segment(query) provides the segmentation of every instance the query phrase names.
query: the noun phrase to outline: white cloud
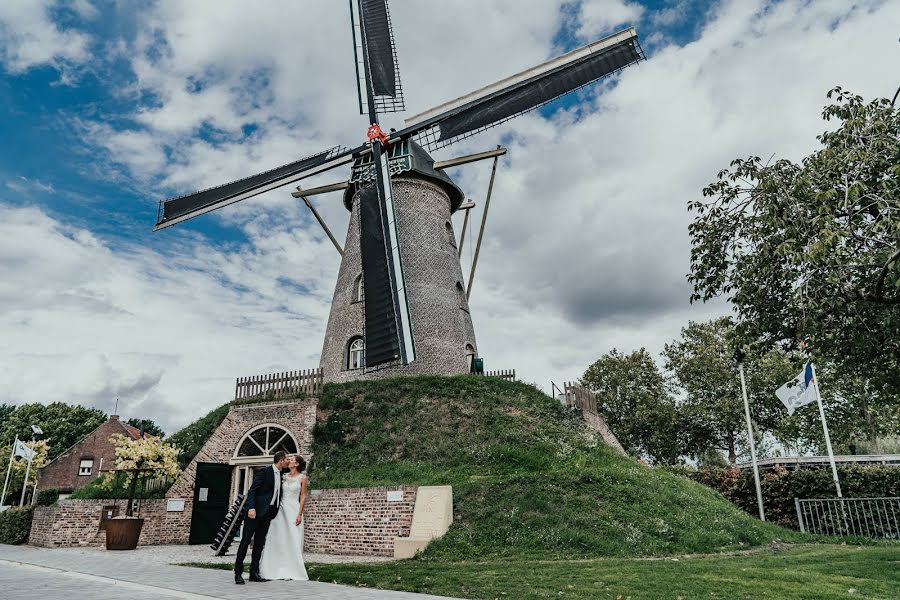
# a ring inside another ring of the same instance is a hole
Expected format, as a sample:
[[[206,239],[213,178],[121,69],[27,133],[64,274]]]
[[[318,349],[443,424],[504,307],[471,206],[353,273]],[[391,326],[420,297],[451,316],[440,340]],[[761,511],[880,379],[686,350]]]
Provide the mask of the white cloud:
[[[149,415],[171,429],[228,400],[237,374],[260,369],[266,371],[289,370],[297,364],[316,363],[332,290],[319,285],[336,260],[305,231],[273,228],[261,247],[249,247],[226,254],[201,244],[188,243],[166,257],[132,245],[110,245],[84,229],[67,226],[35,208],[11,208],[0,204],[0,326],[4,338],[0,350],[0,403],[72,401],[111,410],[115,397],[121,398],[123,416]],[[294,290],[301,285],[308,291],[301,295]]]
[[[618,0],[582,0],[578,17],[579,24],[576,35],[583,41],[593,41],[599,37],[613,33],[615,28],[635,24],[641,17],[645,11],[644,7],[636,2],[625,2]]]
[[[61,4],[55,0],[4,0],[0,5],[0,61],[13,73],[23,72],[34,66],[50,65],[63,70],[69,64],[82,62],[88,58],[89,36],[82,32],[69,29],[62,30],[51,20],[50,10]],[[75,8],[82,16],[89,16],[93,7],[87,0],[80,0],[75,4]]]
[[[612,347],[658,351],[690,319],[702,319],[728,311],[723,303],[690,307],[685,276],[690,264],[686,205],[732,158],[752,154],[799,159],[815,147],[825,91],[838,84],[869,97],[891,93],[894,84],[882,65],[897,63],[897,3],[785,0],[781,3],[732,1],[718,4],[694,43],[664,46],[648,61],[623,72],[602,94],[588,93],[579,113],[560,113],[551,122],[532,113],[439,153],[438,158],[489,148],[503,139],[511,151],[499,171],[471,304],[480,350],[489,369],[514,367],[523,379],[540,383],[576,379],[590,362]],[[2,313],[4,331],[14,331],[16,354],[2,357],[4,389],[87,402],[109,398],[114,390],[129,390],[150,416],[179,424],[222,402],[235,376],[316,366],[338,263],[336,253],[298,203],[283,190],[206,216],[241,228],[251,242],[239,248],[212,249],[183,226],[160,235],[183,249],[179,259],[103,242],[33,211],[10,212],[2,221],[0,264],[7,265],[0,297],[16,309]],[[90,141],[104,145],[138,182],[157,181],[180,191],[202,188],[263,170],[338,143],[361,140],[366,120],[358,116],[345,5],[322,1],[259,6],[250,19],[238,3],[160,2],[140,18],[141,34],[127,49],[138,80],[133,89],[156,99],[131,116],[135,127],[126,131],[89,123]],[[551,57],[562,20],[561,3],[479,2],[472,0],[432,3],[405,0],[391,3],[409,115]],[[600,35],[636,17],[637,5],[584,3],[580,32]],[[480,162],[453,172],[466,193],[481,205],[491,166]],[[341,239],[348,217],[336,194],[315,200]],[[252,124],[257,131],[245,138],[240,128]],[[322,183],[347,176],[335,170]],[[658,32],[642,25],[643,40]]]

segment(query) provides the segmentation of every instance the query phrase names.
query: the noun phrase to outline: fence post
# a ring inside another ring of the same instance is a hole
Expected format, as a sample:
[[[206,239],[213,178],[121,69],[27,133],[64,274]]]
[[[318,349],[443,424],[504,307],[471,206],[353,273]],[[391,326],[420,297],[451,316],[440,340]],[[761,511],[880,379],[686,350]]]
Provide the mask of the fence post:
[[[795,505],[800,531],[801,533],[805,533],[805,527],[803,517],[802,515],[800,502],[799,498],[795,497],[794,499]]]

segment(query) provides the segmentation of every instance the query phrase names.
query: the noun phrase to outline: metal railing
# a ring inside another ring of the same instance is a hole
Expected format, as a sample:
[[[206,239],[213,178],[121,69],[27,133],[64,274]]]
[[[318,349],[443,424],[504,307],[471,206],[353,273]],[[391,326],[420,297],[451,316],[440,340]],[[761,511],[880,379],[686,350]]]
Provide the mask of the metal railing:
[[[900,538],[900,497],[877,497],[873,498],[855,498],[795,499],[795,507],[801,532],[842,537],[853,536],[896,540]]]

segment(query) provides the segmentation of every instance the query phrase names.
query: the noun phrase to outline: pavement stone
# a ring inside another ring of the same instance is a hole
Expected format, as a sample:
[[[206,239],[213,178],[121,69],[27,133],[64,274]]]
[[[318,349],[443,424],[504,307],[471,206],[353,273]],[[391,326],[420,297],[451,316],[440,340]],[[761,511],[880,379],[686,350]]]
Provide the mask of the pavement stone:
[[[360,588],[317,582],[297,582],[275,581],[260,584],[234,585],[230,572],[182,567],[115,556],[112,552],[73,552],[23,546],[0,545],[0,597],[11,600],[38,598],[52,600],[127,598],[136,600],[182,598],[187,600],[264,598],[271,600],[393,600],[437,600],[442,597],[410,593]]]

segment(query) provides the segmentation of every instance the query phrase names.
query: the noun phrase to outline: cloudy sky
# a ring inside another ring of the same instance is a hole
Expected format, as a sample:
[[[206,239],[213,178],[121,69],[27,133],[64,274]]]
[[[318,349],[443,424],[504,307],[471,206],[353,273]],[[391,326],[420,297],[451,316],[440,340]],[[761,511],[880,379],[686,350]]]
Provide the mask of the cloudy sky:
[[[118,396],[123,416],[150,416],[170,432],[232,397],[235,376],[316,367],[340,258],[303,206],[284,188],[152,235],[159,199],[256,173],[337,144],[356,146],[364,137],[366,119],[358,115],[347,3],[331,0],[264,2],[164,0],[138,3],[96,0],[5,0],[0,3],[0,398],[0,403],[71,401],[111,411]],[[685,277],[689,266],[688,203],[733,158],[746,155],[798,159],[815,148],[826,91],[838,84],[869,97],[890,95],[897,86],[899,3],[875,0],[757,1],[593,0],[392,0],[391,7],[409,116],[632,24],[650,59],[571,99],[435,153],[439,160],[504,144],[510,152],[501,162],[471,303],[479,347],[487,369],[515,369],[521,379],[543,385],[577,378],[589,363],[612,348],[659,350],[688,321],[726,313],[725,304],[691,305]],[[450,173],[480,209],[491,169],[486,161]],[[337,193],[315,199],[325,218],[342,237],[348,218]],[[462,269],[472,260],[468,241]]]

